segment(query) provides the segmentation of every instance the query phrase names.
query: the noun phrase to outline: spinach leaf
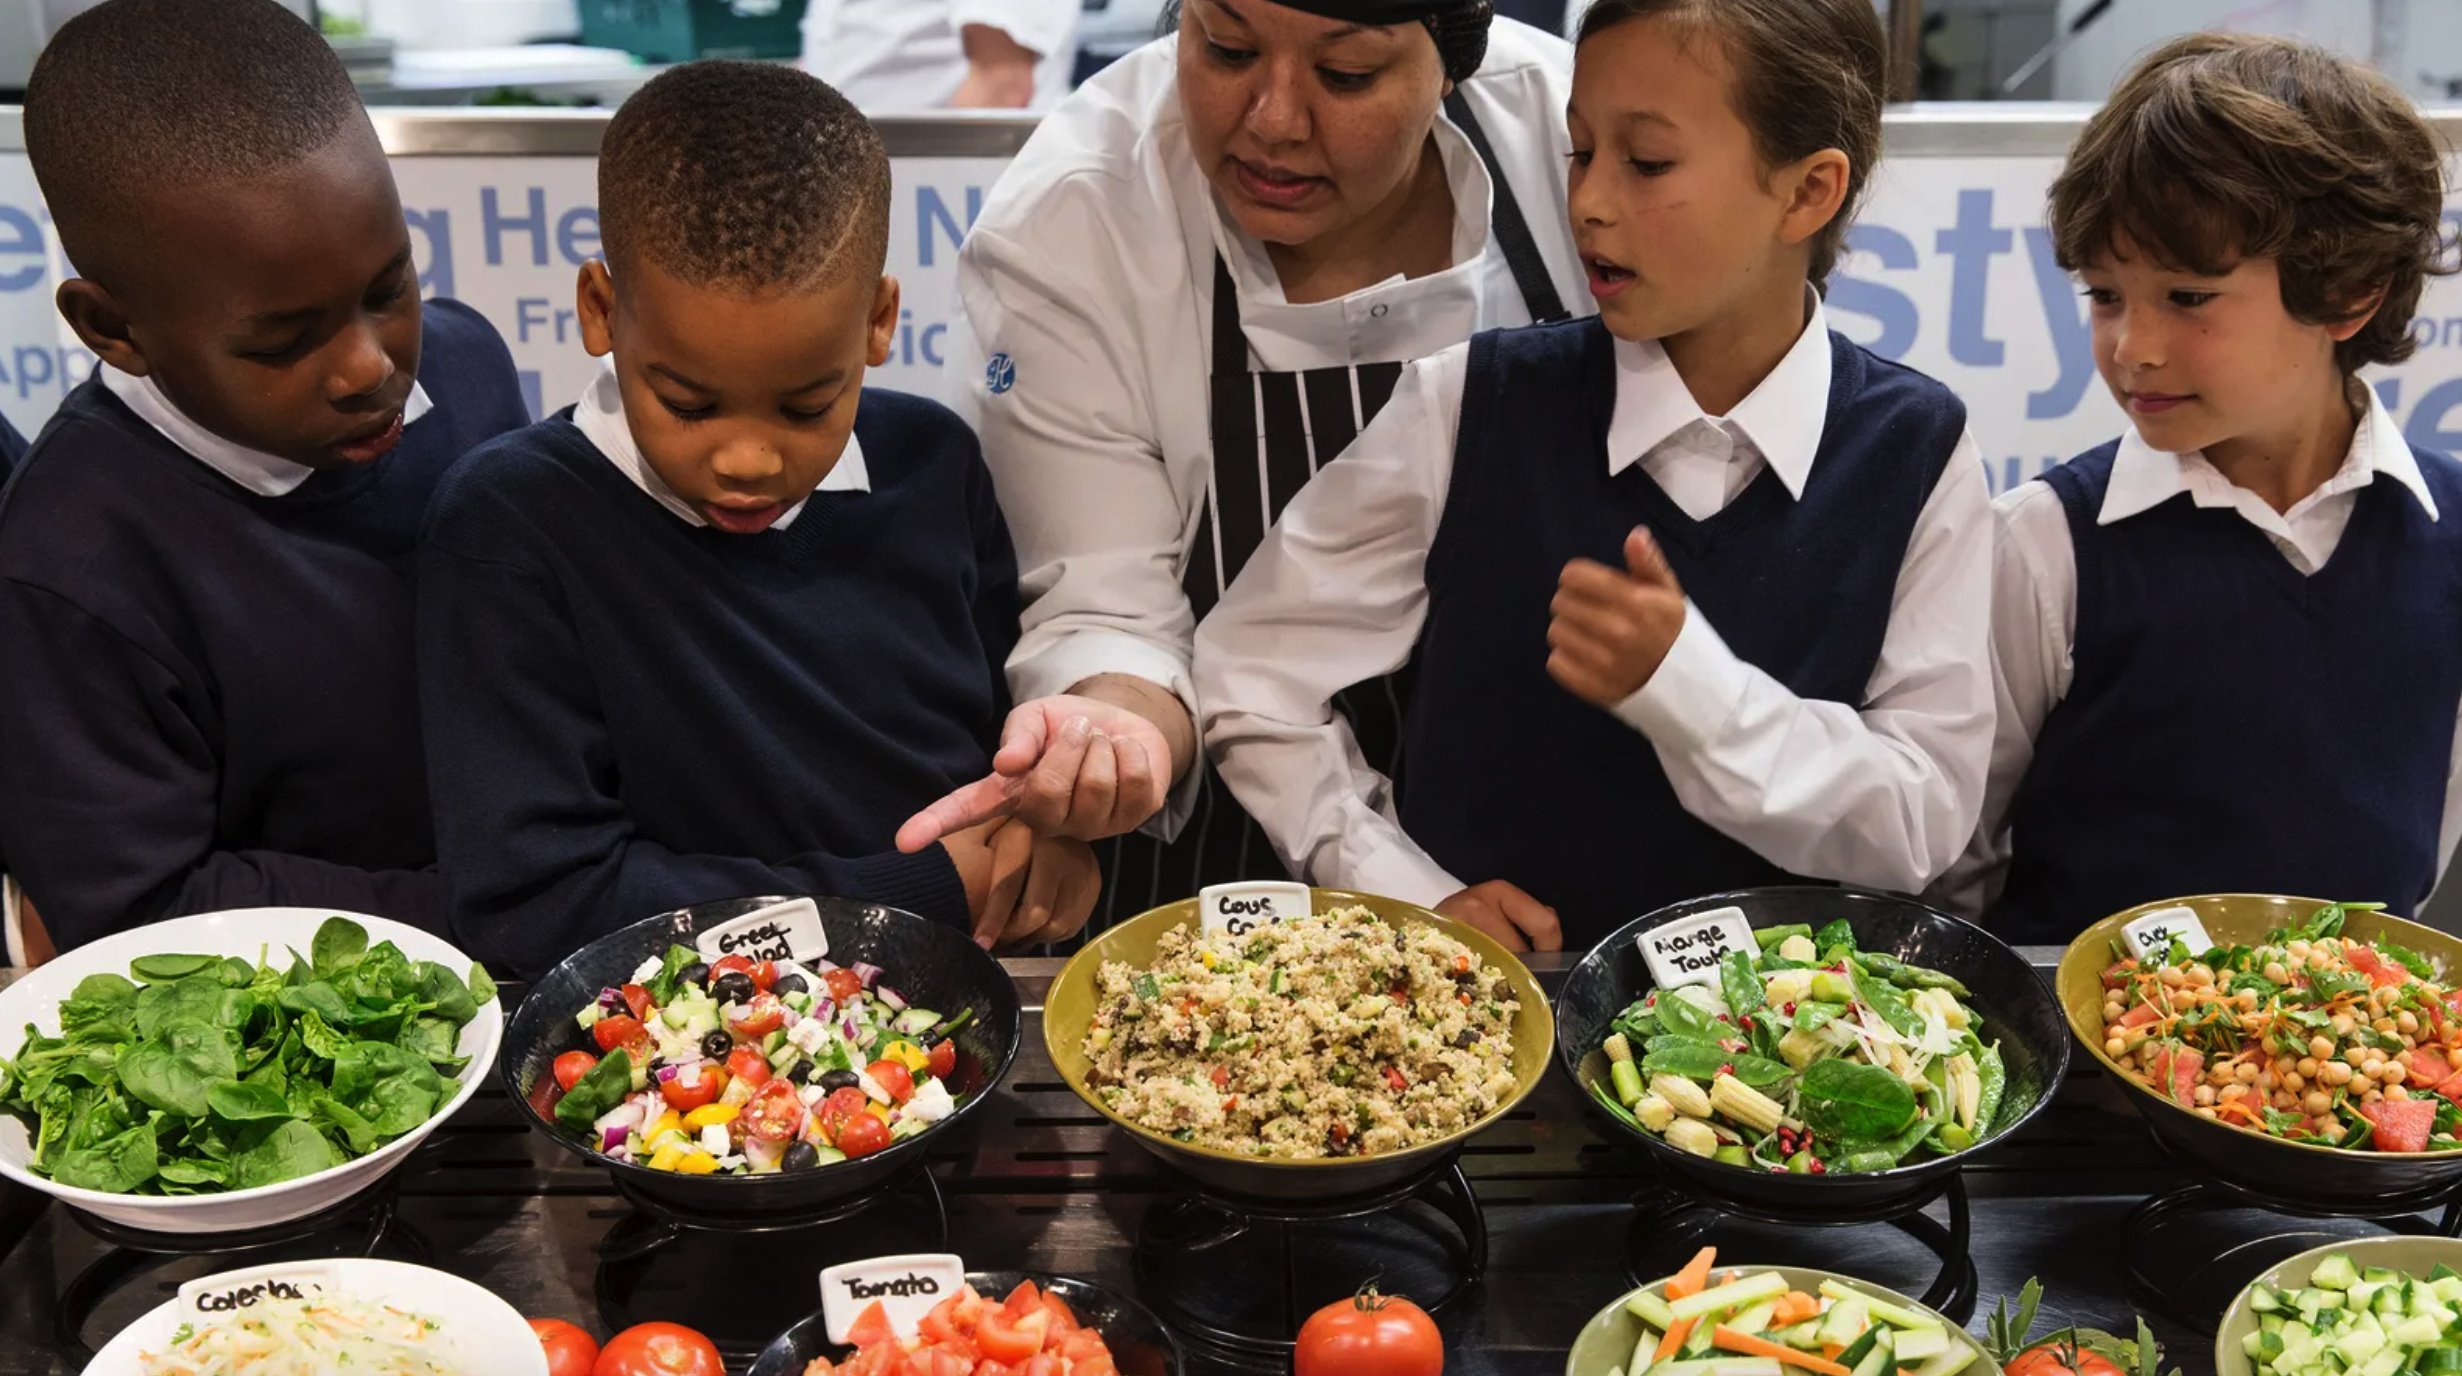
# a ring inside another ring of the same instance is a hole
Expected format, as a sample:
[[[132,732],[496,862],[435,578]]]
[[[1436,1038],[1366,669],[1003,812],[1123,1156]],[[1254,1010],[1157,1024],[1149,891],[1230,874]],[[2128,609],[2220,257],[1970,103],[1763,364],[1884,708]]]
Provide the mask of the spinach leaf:
[[[497,983],[482,964],[473,962],[467,982],[477,1007],[483,1008],[496,1000],[498,993]]]
[[[308,1053],[328,1061],[340,1060],[352,1041],[336,1030],[314,1011],[308,1011],[302,1015],[293,1033]]]
[[[159,1165],[154,1134],[150,1127],[141,1123],[93,1145],[64,1150],[47,1164],[50,1177],[65,1186],[123,1194],[133,1191],[156,1177]]]
[[[434,962],[421,962],[419,966],[420,984],[419,999],[426,1003],[437,1017],[447,1020],[456,1028],[476,1018],[478,1006],[468,987],[456,973]]]
[[[246,1122],[270,1119],[283,1119],[295,1116],[287,1099],[279,1088],[262,1082],[220,1081],[210,1085],[206,1096],[209,1108],[214,1117],[230,1122]]]
[[[235,1079],[238,1062],[229,1037],[218,1028],[183,1023],[167,1029],[161,1037],[136,1044],[117,1064],[122,1084],[130,1095],[154,1109],[188,1118],[201,1118],[208,1112],[208,1091],[214,1081]]]
[[[2366,976],[2353,972],[2310,969],[2310,991],[2318,999],[2328,1001],[2345,994],[2364,994],[2371,985]]]
[[[1641,1044],[1658,1035],[1659,1020],[1646,999],[1636,999],[1611,1021],[1611,1031],[1624,1035],[1630,1043]]]
[[[116,974],[103,973],[85,977],[59,1007],[63,1038],[69,1043],[115,1043],[135,1040],[135,1009],[138,987]]]
[[[405,1076],[399,1076],[379,1081],[371,1090],[368,1099],[372,1124],[379,1135],[389,1140],[415,1130],[432,1116],[437,1106],[438,1097],[428,1085]]]
[[[174,982],[150,984],[138,991],[133,1009],[138,1037],[150,1039],[160,1036],[167,1028],[179,1025],[224,1026],[226,996],[232,994],[214,975],[189,976]]]
[[[555,1115],[559,1123],[574,1131],[586,1133],[597,1119],[612,1109],[631,1092],[631,1066],[629,1053],[620,1047],[611,1051],[594,1067],[577,1081],[556,1105]]]
[[[254,1146],[232,1157],[228,1181],[233,1189],[250,1189],[298,1178],[339,1165],[342,1158],[323,1134],[305,1120],[285,1119],[273,1131]]]
[[[1885,1069],[1837,1058],[1815,1062],[1801,1077],[1798,1096],[1807,1122],[1815,1132],[1846,1138],[1889,1138],[1906,1130],[1916,1117],[1917,1104],[1913,1088]]]
[[[2429,980],[2436,978],[2435,967],[2425,956],[2380,936],[2370,943],[2381,953],[2399,964],[2418,979]]]
[[[1720,974],[1722,990],[1732,1015],[1739,1019],[1748,1017],[1763,1007],[1766,1001],[1764,987],[1754,968],[1752,958],[1743,951],[1729,951],[1722,960]]]
[[[340,917],[332,917],[322,923],[313,937],[311,963],[316,976],[331,978],[360,964],[368,949],[367,932],[359,924]]]
[[[220,957],[199,954],[166,954],[147,955],[131,962],[130,971],[137,979],[150,983],[172,983],[210,969],[219,971]]]
[[[187,1157],[160,1161],[159,1177],[166,1183],[189,1186],[212,1185],[219,1186],[227,1184],[229,1176],[228,1168],[221,1163],[198,1157]]]
[[[468,1060],[458,1054],[459,1026],[439,1017],[424,1016],[416,1019],[404,1030],[401,1046],[426,1059],[430,1064],[447,1073],[457,1072]]]
[[[356,1014],[333,985],[320,979],[303,985],[283,988],[278,995],[279,1007],[296,1016],[314,1016],[330,1027],[339,1028],[351,1025],[357,1021]]]
[[[1657,995],[1653,1008],[1661,1025],[1671,1033],[1708,1040],[1718,1040],[1728,1032],[1711,1011],[1707,995],[1695,986],[1684,986],[1673,990],[1663,990]]]
[[[352,1151],[363,1155],[373,1151],[383,1144],[383,1138],[366,1116],[327,1095],[314,1095],[308,1117],[319,1126],[340,1133]]]
[[[1850,951],[1854,949],[1854,937],[1850,922],[1844,919],[1836,919],[1822,926],[1814,939],[1814,943],[1824,955],[1835,949],[1843,948]]]
[[[648,982],[647,987],[655,1004],[662,1006],[674,998],[679,982],[680,971],[700,960],[697,952],[691,948],[680,945],[671,944],[663,956],[660,971]]]

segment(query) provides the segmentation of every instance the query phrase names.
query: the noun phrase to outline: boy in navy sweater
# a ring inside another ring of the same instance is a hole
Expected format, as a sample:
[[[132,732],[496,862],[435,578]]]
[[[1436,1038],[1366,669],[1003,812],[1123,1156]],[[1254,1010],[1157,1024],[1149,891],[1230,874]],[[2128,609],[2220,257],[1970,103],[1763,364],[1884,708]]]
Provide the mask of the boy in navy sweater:
[[[459,938],[473,952],[524,973],[542,970],[599,934],[678,905],[759,894],[826,894],[872,900],[971,928],[985,946],[1052,939],[1077,930],[1099,885],[1088,848],[993,822],[905,855],[892,842],[904,818],[958,784],[984,774],[1006,707],[1001,668],[1018,628],[1016,561],[972,433],[936,403],[862,387],[865,369],[886,361],[899,312],[897,283],[884,276],[891,175],[879,136],[846,100],[807,74],[768,65],[706,61],[664,73],[629,99],[608,128],[599,168],[604,262],[585,266],[578,287],[585,342],[609,364],[571,411],[495,443],[445,485],[424,540],[419,648],[440,844]]]
[[[2108,913],[2171,897],[2218,891],[2276,892],[2420,909],[2455,846],[2456,724],[2462,686],[2462,465],[2407,444],[2358,368],[2405,359],[2424,277],[2438,269],[2444,186],[2438,142],[2402,94],[2382,78],[2315,48],[2255,37],[2193,34],[2149,55],[2088,124],[2053,189],[2049,216],[2061,262],[2085,282],[2098,366],[2132,430],[2001,498],[1993,632],[1999,716],[1984,817],[1974,845],[1944,888],[2010,940],[2059,943]]]
[[[345,70],[318,32],[270,0],[111,0],[63,25],[31,74],[24,120],[28,153],[76,275],[58,289],[58,307],[102,364],[50,421],[0,502],[0,659],[11,675],[0,723],[0,847],[60,947],[175,914],[258,905],[329,906],[433,926],[442,918],[417,728],[410,585],[418,526],[439,476],[473,445],[526,420],[507,349],[484,320],[451,302],[423,305],[391,169]]]
[[[1988,495],[1962,406],[1941,386],[1828,332],[1819,295],[1879,149],[1886,43],[1867,0],[1598,0],[1582,23],[1571,104],[1570,216],[1602,310],[1597,320],[1490,333],[1408,368],[1386,412],[1297,498],[1197,636],[1196,674],[1207,742],[1227,780],[1299,874],[1436,907],[1517,946],[1588,946],[1624,922],[1677,900],[1796,876],[1918,890],[1952,861],[1974,825],[1990,728],[1987,632]],[[1335,692],[1417,657],[1403,796],[1366,768],[1329,704]]]

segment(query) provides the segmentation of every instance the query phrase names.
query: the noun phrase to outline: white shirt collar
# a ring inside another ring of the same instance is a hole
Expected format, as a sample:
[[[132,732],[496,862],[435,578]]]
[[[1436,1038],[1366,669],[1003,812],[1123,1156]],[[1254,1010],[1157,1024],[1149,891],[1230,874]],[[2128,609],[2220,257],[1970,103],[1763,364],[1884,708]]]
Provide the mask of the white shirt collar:
[[[104,385],[126,406],[184,452],[249,492],[266,497],[283,497],[305,483],[318,469],[233,443],[187,417],[170,400],[152,378],[128,374],[106,363],[99,370]],[[416,381],[403,410],[403,426],[417,422],[434,404]]]
[[[2199,507],[2234,507],[2234,485],[2199,452],[2169,453],[2153,449],[2132,426],[2121,438],[2097,524],[2108,525],[2148,511],[2187,490]],[[2292,519],[2321,500],[2365,487],[2379,475],[2392,478],[2408,490],[2433,522],[2440,514],[2413,452],[2392,421],[2375,389],[2358,383],[2368,402],[2358,421],[2344,465],[2329,479],[2284,516]]]
[[[1793,497],[1801,496],[1825,430],[1832,364],[1825,309],[1817,293],[1808,290],[1809,316],[1798,338],[1772,371],[1724,418],[1709,417],[1698,404],[1657,340],[1616,340],[1617,390],[1608,438],[1608,465],[1611,476],[1631,467],[1688,426],[1720,420],[1743,433]]]
[[[611,357],[604,361],[576,404],[573,422],[610,463],[662,506],[693,527],[706,527],[707,520],[663,482],[644,460],[625,417],[619,384]],[[845,451],[815,491],[870,492],[868,469],[858,438],[850,432]],[[769,528],[780,532],[791,526],[808,504],[809,497],[796,503]]]

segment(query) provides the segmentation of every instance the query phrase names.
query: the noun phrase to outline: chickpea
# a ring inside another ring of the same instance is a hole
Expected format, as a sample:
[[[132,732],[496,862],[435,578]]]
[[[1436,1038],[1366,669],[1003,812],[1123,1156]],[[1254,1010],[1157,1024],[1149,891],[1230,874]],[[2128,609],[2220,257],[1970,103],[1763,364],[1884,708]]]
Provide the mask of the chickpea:
[[[2234,1071],[2234,1077],[2241,1085],[2252,1085],[2257,1081],[2259,1074],[2258,1068],[2255,1064],[2248,1062],[2241,1062]]]
[[[2268,961],[2261,972],[2266,980],[2279,985],[2289,982],[2289,972],[2279,960]]]
[[[2380,1017],[2372,1024],[2374,1030],[2381,1035],[2388,1036],[2394,1035],[2398,1029],[2398,1025],[2392,1018]]]
[[[2224,1103],[2236,1102],[2247,1094],[2248,1087],[2235,1082],[2222,1087],[2218,1094],[2218,1101]]]
[[[2302,1108],[2313,1117],[2328,1115],[2332,1106],[2331,1096],[2321,1090],[2310,1090],[2303,1099]]]
[[[2243,990],[2234,996],[2233,1001],[2242,1012],[2253,1012],[2259,1007],[2259,1000],[2257,994],[2251,990]]]
[[[2306,1083],[2305,1078],[2295,1071],[2281,1076],[2279,1082],[2282,1088],[2294,1094],[2300,1093],[2305,1087]]]
[[[2126,1050],[2126,1043],[2122,1037],[2114,1035],[2105,1042],[2105,1053],[2116,1060],[2122,1057]]]
[[[2384,1075],[2386,1063],[2371,1050],[2370,1056],[2360,1066],[2361,1075],[2370,1079],[2381,1079]]]
[[[2332,1039],[2322,1035],[2317,1035],[2310,1038],[2309,1049],[2311,1056],[2320,1061],[2324,1061],[2333,1057],[2335,1044]]]
[[[2383,1091],[2383,1097],[2388,1100],[2395,1101],[2402,1101],[2409,1098],[2409,1092],[2406,1087],[2398,1083],[2389,1083]]]
[[[2199,1107],[2194,1110],[2199,1117],[2212,1120],[2217,1118],[2216,1110],[2211,1107]]]
[[[2217,1102],[2216,1092],[2211,1086],[2199,1085],[2193,1090],[2193,1102],[2200,1106],[2210,1106]]]
[[[2392,1059],[2406,1069],[2414,1063],[2415,1051],[2411,1048],[2406,1046],[2404,1050],[2397,1053]]]
[[[2236,1082],[2234,1068],[2228,1064],[2217,1064],[2206,1074],[2208,1082],[2218,1087]]]
[[[2337,1013],[2332,1016],[2331,1025],[2334,1036],[2338,1039],[2349,1037],[2356,1028],[2356,1020],[2348,1013]]]
[[[2386,1062],[2379,1074],[2379,1078],[2389,1085],[2399,1085],[2407,1076],[2407,1068],[2396,1062]]]
[[[2406,1054],[2417,1047],[2418,1043],[2417,1038],[2406,1035],[2399,1038]]]
[[[2270,1067],[2274,1075],[2278,1078],[2295,1072],[2297,1067],[2293,1059],[2282,1057],[2277,1057],[2272,1060]]]
[[[2305,940],[2294,940],[2286,947],[2286,952],[2295,963],[2305,961],[2311,950],[2310,943]]]
[[[2103,1019],[2106,1024],[2117,1023],[2124,1015],[2126,1010],[2120,1002],[2114,1000],[2106,1003],[2103,1007]]]
[[[2178,989],[2188,981],[2184,971],[2174,965],[2162,968],[2158,977],[2161,983],[2169,988]]]
[[[2192,984],[2200,986],[2212,986],[2216,980],[2211,968],[2201,963],[2192,963],[2187,970],[2188,981]]]
[[[2382,1096],[2381,1090],[2372,1085],[2359,1096],[2364,1104],[2378,1102]]]
[[[2349,1085],[2355,1073],[2352,1067],[2339,1061],[2328,1063],[2323,1069],[2322,1077],[2327,1086],[2338,1087]]]
[[[2342,1060],[2356,1068],[2364,1065],[2374,1053],[2372,1049],[2362,1045],[2355,1044],[2343,1049]]]
[[[2296,1072],[2302,1077],[2308,1079],[2315,1079],[2319,1073],[2319,1062],[2313,1058],[2302,1058],[2295,1066]]]
[[[2285,1091],[2278,1091],[2272,1096],[2271,1105],[2278,1111],[2290,1112],[2296,1109],[2299,1102],[2295,1096]]]
[[[2396,1020],[2399,1031],[2406,1036],[2416,1036],[2420,1029],[2420,1023],[2415,1013],[2407,1009],[2397,1013]]]

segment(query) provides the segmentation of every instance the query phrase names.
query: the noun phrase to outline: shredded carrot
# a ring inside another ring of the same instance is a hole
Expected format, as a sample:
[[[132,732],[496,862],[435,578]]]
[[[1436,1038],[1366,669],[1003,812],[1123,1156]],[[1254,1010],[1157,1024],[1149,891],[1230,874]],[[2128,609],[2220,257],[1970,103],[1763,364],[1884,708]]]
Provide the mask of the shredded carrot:
[[[1844,1352],[1844,1346],[1837,1344],[1822,1344],[1822,1356],[1834,1360]]]
[[[1683,1299],[1699,1293],[1707,1288],[1716,1255],[1716,1247],[1704,1247],[1665,1285],[1665,1297],[1670,1301]]]
[[[1851,1376],[1849,1369],[1835,1361],[1791,1348],[1755,1335],[1742,1333],[1722,1325],[1713,1329],[1713,1345],[1725,1350],[1774,1359],[1783,1364],[1798,1366],[1825,1376]]]
[[[1772,1318],[1773,1325],[1779,1327],[1789,1326],[1818,1315],[1820,1311],[1820,1302],[1818,1298],[1802,1291],[1790,1291],[1777,1301]]]
[[[1663,1336],[1653,1356],[1653,1363],[1666,1360],[1675,1354],[1689,1339],[1698,1322],[1697,1318],[1679,1319]]]

